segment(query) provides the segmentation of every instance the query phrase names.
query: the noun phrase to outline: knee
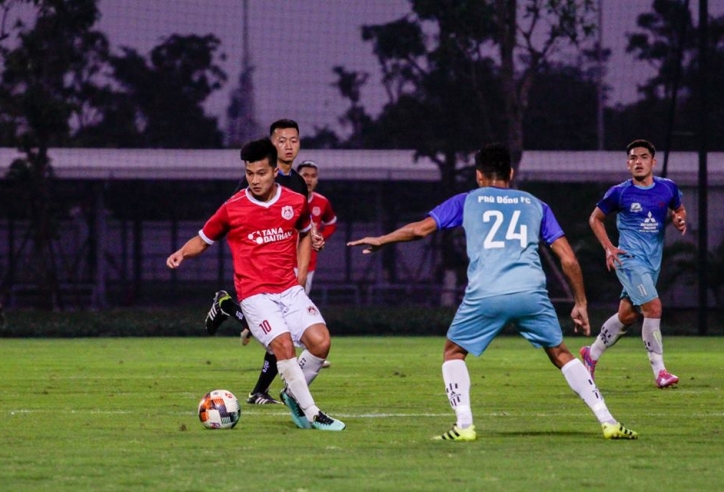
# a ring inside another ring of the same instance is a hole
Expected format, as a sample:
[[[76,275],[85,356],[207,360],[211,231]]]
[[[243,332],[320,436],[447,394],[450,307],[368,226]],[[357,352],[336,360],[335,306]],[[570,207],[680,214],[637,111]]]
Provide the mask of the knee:
[[[563,343],[558,346],[544,349],[553,365],[560,369],[564,366],[569,362],[575,358],[572,354]]]
[[[290,336],[279,336],[270,343],[270,347],[277,360],[285,360],[293,358],[295,355],[295,348]]]
[[[324,325],[320,325],[308,329],[302,338],[302,342],[308,351],[317,357],[326,358],[329,353],[331,346],[331,340],[328,329]]]
[[[641,306],[642,312],[645,318],[655,318],[660,319],[662,315],[662,305],[660,300],[661,299],[657,298]]]
[[[467,351],[461,347],[454,343],[449,340],[447,340],[444,348],[443,355],[444,362],[455,360],[465,360],[467,355]]]
[[[329,337],[320,340],[315,344],[313,348],[307,348],[311,353],[317,357],[322,358],[326,358],[329,353],[331,346],[331,341]]]
[[[639,318],[640,314],[635,310],[633,306],[619,307],[618,315],[619,321],[626,327],[627,327],[635,323]]]

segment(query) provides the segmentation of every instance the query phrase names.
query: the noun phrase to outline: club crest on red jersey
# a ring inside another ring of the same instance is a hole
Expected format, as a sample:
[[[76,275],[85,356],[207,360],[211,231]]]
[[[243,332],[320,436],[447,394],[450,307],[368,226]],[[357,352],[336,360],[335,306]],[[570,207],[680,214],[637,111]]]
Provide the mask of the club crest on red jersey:
[[[316,206],[312,208],[312,213],[314,216],[318,216],[321,215],[321,208],[317,206]]]
[[[281,210],[281,214],[284,219],[289,220],[293,218],[294,214],[293,207],[291,206],[283,206]]]

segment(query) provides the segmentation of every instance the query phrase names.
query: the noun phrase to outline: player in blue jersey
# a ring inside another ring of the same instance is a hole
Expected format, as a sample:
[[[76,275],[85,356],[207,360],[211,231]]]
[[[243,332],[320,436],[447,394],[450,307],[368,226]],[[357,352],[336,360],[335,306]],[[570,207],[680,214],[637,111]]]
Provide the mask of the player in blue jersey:
[[[602,425],[604,437],[608,439],[636,439],[638,434],[622,425],[611,415],[600,393],[580,360],[574,357],[563,342],[562,330],[546,289],[546,280],[538,252],[540,238],[545,241],[560,260],[564,274],[572,290],[575,302],[571,315],[575,324],[575,330],[590,334],[583,278],[579,263],[550,208],[531,194],[508,188],[514,173],[510,164],[510,153],[505,146],[494,144],[482,148],[476,155],[476,179],[479,189],[452,197],[432,210],[425,219],[404,226],[388,234],[349,242],[349,246],[365,245],[364,253],[372,253],[387,244],[422,239],[437,230],[464,226],[469,260],[468,283],[463,300],[449,328],[444,349],[443,378],[449,402],[456,415],[456,421],[450,430],[435,439],[469,441],[477,439],[470,402],[470,378],[465,360],[469,352],[479,357],[499,332],[509,323],[514,323],[520,334],[534,346],[543,348],[554,365],[561,370],[568,384],[585,402]]]
[[[615,344],[631,325],[643,315],[642,338],[652,367],[656,386],[664,388],[676,385],[680,379],[666,370],[663,360],[663,347],[660,326],[662,311],[662,305],[656,289],[656,284],[660,271],[664,240],[665,225],[671,208],[674,226],[684,235],[686,231],[686,211],[681,201],[682,195],[676,184],[671,180],[652,176],[656,162],[654,145],[646,140],[636,140],[627,146],[628,168],[632,178],[609,189],[591,214],[589,224],[605,251],[607,270],[614,269],[623,287],[618,312],[604,323],[599,335],[591,346],[581,347],[580,354],[592,377],[598,361],[604,351]],[[604,225],[605,218],[612,213],[617,213],[616,223],[619,233],[619,247],[614,246],[609,238]]]

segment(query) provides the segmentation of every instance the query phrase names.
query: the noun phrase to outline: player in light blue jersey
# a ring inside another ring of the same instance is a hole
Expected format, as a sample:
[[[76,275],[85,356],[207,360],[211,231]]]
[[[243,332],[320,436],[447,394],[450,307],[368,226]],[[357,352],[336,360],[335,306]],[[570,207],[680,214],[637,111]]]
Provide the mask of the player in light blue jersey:
[[[664,231],[670,208],[673,212],[673,224],[684,235],[686,231],[686,211],[681,201],[682,195],[676,184],[671,180],[652,176],[656,162],[654,145],[646,140],[636,140],[627,146],[628,168],[632,178],[609,189],[590,216],[589,224],[605,251],[607,270],[615,269],[617,276],[623,287],[618,312],[604,323],[599,335],[591,346],[579,349],[581,356],[592,377],[598,360],[606,349],[614,345],[627,329],[643,315],[642,338],[653,370],[656,386],[664,388],[676,385],[680,379],[666,370],[663,360],[663,347],[660,326],[662,307],[656,288],[656,284],[660,271],[664,240]],[[616,222],[619,233],[619,246],[614,246],[608,236],[604,223],[606,216],[617,212]]]
[[[587,404],[601,424],[605,439],[636,439],[639,434],[626,428],[612,416],[594,382],[581,362],[571,354],[563,341],[562,331],[546,288],[546,280],[538,253],[540,239],[546,242],[560,260],[564,274],[572,290],[575,302],[571,315],[575,324],[575,330],[590,334],[583,278],[579,264],[550,208],[531,194],[508,188],[513,175],[508,148],[495,144],[483,148],[476,155],[476,179],[479,189],[452,197],[431,211],[425,219],[404,226],[388,234],[349,242],[348,246],[365,245],[364,253],[371,253],[386,244],[422,239],[437,230],[463,226],[466,235],[467,253],[469,258],[468,283],[463,300],[449,328],[444,349],[443,378],[449,402],[456,415],[456,421],[452,428],[435,439],[469,441],[477,439],[470,402],[470,378],[465,360],[469,352],[479,357],[498,333],[509,323],[513,323],[519,331],[533,346],[544,349],[552,363],[561,370],[568,384]]]

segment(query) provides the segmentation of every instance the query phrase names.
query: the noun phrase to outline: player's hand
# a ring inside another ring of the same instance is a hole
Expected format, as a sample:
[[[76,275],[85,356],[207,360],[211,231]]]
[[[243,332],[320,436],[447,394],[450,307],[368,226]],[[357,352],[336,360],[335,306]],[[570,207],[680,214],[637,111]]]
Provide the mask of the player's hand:
[[[363,250],[363,254],[369,254],[374,252],[378,250],[382,247],[382,243],[378,237],[366,237],[361,239],[348,242],[347,245],[351,247],[356,246],[366,246]]]
[[[585,306],[575,305],[571,313],[571,317],[574,323],[574,333],[580,333],[586,336],[590,336],[590,324],[588,316],[587,309]]]
[[[686,232],[687,228],[686,218],[684,214],[680,214],[674,213],[672,219],[674,225],[681,233],[683,236]]]
[[[325,241],[324,237],[320,234],[316,225],[313,221],[310,229],[312,249],[317,253],[323,249],[325,245]]]
[[[183,254],[179,250],[171,255],[167,258],[166,263],[167,267],[171,269],[175,269],[179,267],[182,262],[183,262],[184,258]]]
[[[626,255],[627,252],[616,247],[611,247],[613,248],[606,249],[606,264],[608,272],[617,268],[617,264],[622,266],[622,261],[620,260],[619,255]]]
[[[318,252],[324,249],[326,243],[322,235],[314,231],[311,236],[312,240],[312,247],[315,252]]]

